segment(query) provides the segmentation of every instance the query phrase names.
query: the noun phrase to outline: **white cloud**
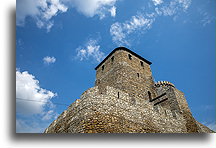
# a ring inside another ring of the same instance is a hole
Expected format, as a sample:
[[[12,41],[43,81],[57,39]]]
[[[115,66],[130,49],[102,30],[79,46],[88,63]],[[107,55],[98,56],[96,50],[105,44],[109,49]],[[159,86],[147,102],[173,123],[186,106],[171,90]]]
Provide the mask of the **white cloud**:
[[[112,24],[110,29],[110,33],[112,37],[112,40],[119,45],[124,44],[128,45],[129,44],[126,40],[125,37],[126,39],[126,33],[124,33],[124,28],[123,28],[121,23],[117,22],[113,24]]]
[[[189,7],[191,4],[191,0],[173,0],[168,3],[164,3],[164,5],[161,5],[155,8],[155,12],[156,11],[158,15],[171,16],[172,16],[177,13],[179,12],[186,11]]]
[[[17,1],[16,12],[16,25],[20,26],[24,26],[26,18],[29,17],[31,17],[36,20],[36,23],[39,28],[46,28],[48,32],[49,31],[53,25],[52,17],[56,16],[59,12],[66,12],[68,8],[58,0],[19,0]]]
[[[17,1],[16,12],[16,25],[20,26],[24,26],[26,18],[28,17],[32,17],[36,22],[37,27],[40,28],[46,28],[48,33],[54,24],[54,22],[52,18],[58,14],[58,13],[62,13],[67,12],[68,8],[74,8],[79,12],[83,14],[88,17],[92,17],[96,15],[97,15],[101,18],[99,19],[105,18],[106,14],[110,12],[112,17],[114,17],[116,13],[116,7],[114,6],[117,0],[19,0]]]
[[[64,0],[64,2],[68,3],[73,7],[79,12],[83,14],[88,17],[92,17],[96,15],[99,15],[101,19],[102,18],[106,16],[105,15],[108,11],[109,13],[110,8],[112,8],[115,4],[117,0]]]
[[[181,8],[182,7],[185,12],[189,7],[191,5],[191,1],[193,0],[177,0],[177,4],[178,2]]]
[[[113,41],[119,45],[125,45],[123,44],[130,45],[129,41],[127,40],[127,36],[138,31],[140,32],[138,33],[142,33],[146,30],[150,29],[152,25],[153,21],[154,23],[154,18],[149,17],[142,15],[139,14],[139,15],[132,16],[130,20],[123,23],[115,22],[117,23],[112,24],[110,29],[110,33],[112,37]]]
[[[134,40],[134,37],[130,37],[131,35],[144,33],[152,27],[154,21],[160,16],[171,16],[175,17],[176,14],[183,11],[184,12],[188,9],[191,3],[191,0],[172,0],[169,2],[164,1],[160,0],[152,0],[153,4],[154,2],[154,8],[152,12],[152,10],[148,11],[148,13],[143,11],[138,13],[130,18],[130,19],[122,23],[118,22],[113,23],[110,28],[110,33],[112,37],[113,42],[117,44],[119,46],[125,45],[130,46],[130,43],[133,38]]]
[[[99,62],[105,57],[103,52],[101,51],[100,50],[100,45],[98,45],[98,41],[96,40],[90,39],[85,45],[84,47],[80,47],[76,49],[77,51],[77,59],[78,57],[81,61],[83,60],[87,60],[91,58],[92,58],[98,62]]]
[[[116,7],[114,6],[109,10],[110,12],[112,17],[115,17],[116,15]]]
[[[17,112],[24,115],[35,114],[44,114],[44,112],[45,106],[49,105],[51,106],[53,105],[51,101],[49,100],[51,99],[56,96],[57,96],[57,94],[45,89],[41,88],[39,85],[39,81],[32,75],[27,72],[28,71],[20,72],[18,69],[16,72],[16,108]]]
[[[163,3],[163,0],[152,0],[152,2],[153,2],[155,6],[159,5]]]
[[[144,16],[140,15],[135,15],[137,16],[132,16],[131,20],[123,24],[123,27],[126,29],[127,33],[130,33],[138,29],[139,29],[143,28],[141,29],[145,30],[150,28],[153,21],[153,20],[149,18],[145,18]]]
[[[51,57],[47,56],[43,58],[44,63],[49,65],[50,64],[55,63],[56,62],[56,58],[55,57]]]

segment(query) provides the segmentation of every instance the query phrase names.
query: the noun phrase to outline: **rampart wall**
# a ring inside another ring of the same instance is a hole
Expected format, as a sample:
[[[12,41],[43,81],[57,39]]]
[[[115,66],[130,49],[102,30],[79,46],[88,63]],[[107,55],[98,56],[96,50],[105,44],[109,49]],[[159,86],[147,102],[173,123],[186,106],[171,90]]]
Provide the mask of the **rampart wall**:
[[[157,111],[154,108],[152,104],[147,101],[143,102],[135,101],[126,93],[122,91],[111,87],[107,87],[106,90],[107,90],[105,94],[100,94],[98,87],[93,87],[84,92],[79,100],[76,101],[65,111],[47,128],[45,132],[48,133],[101,133],[99,132],[106,133],[153,133],[183,133],[187,131],[185,125],[185,121],[183,117],[178,113],[174,119],[171,110],[167,109],[165,114],[163,107],[159,107]]]

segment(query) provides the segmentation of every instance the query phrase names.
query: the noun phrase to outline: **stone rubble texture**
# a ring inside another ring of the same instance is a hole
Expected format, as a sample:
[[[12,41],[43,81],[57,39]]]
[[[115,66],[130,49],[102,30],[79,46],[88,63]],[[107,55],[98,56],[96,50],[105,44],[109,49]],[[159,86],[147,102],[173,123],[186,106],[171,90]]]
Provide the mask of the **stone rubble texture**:
[[[193,117],[183,93],[176,88],[172,83],[165,81],[160,81],[156,83],[153,80],[152,73],[150,67],[151,63],[128,49],[124,47],[119,47],[110,53],[96,68],[96,79],[95,86],[87,90],[73,103],[55,120],[51,124],[45,131],[45,133],[210,133],[214,132],[207,127],[196,121]],[[151,100],[165,93],[167,94],[151,102]]]

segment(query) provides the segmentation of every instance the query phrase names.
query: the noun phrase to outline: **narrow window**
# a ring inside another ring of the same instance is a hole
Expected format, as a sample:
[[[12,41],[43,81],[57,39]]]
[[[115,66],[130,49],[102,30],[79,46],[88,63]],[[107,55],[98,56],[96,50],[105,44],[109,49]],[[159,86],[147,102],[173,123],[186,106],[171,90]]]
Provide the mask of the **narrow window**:
[[[102,67],[102,72],[104,69],[104,64]]]
[[[128,57],[131,61],[132,60],[132,56],[129,54],[128,53]]]
[[[144,62],[140,61],[141,66],[144,67],[143,63]]]
[[[138,79],[139,77],[139,73],[137,73]]]
[[[112,62],[114,62],[114,55],[111,59]]]
[[[118,99],[120,95],[119,96],[119,91],[118,94]]]
[[[153,100],[152,99],[150,91],[148,91],[149,101]]]

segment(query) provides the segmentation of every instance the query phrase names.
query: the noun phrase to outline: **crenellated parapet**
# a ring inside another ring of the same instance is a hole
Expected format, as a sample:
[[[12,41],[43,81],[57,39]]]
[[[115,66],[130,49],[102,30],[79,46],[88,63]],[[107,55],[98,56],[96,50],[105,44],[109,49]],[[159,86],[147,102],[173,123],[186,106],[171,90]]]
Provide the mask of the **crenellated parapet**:
[[[167,81],[159,81],[155,83],[156,88],[157,87],[164,86],[169,86],[174,87],[176,86],[172,83]]]

